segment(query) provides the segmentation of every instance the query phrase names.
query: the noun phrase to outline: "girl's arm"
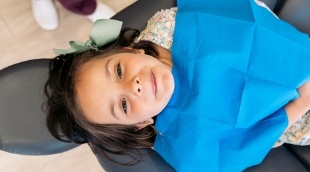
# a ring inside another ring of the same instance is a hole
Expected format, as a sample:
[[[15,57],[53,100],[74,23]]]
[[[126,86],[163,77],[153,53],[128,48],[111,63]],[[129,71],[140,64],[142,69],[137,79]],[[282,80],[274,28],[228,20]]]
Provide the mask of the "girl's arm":
[[[288,103],[285,107],[286,112],[287,112],[289,124],[287,128],[288,128],[292,125],[303,115],[308,111],[310,110],[310,81],[309,81],[305,83],[305,84],[298,88],[300,95],[297,99]]]

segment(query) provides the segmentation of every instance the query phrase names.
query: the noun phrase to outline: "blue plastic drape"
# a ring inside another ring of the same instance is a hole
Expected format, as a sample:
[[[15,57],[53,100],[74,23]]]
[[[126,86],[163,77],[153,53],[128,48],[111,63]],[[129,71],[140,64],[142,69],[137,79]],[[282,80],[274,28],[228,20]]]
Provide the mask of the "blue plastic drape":
[[[241,171],[250,166],[260,163],[287,126],[287,115],[283,106],[298,96],[297,88],[308,80],[310,76],[310,44],[308,35],[301,33],[293,27],[285,22],[278,19],[271,13],[251,0],[178,0],[178,9],[172,51],[174,64],[173,71],[176,86],[172,98],[167,106],[157,118],[156,127],[162,134],[157,136],[155,143],[155,149],[170,164],[179,172],[208,172],[225,171],[230,172]]]

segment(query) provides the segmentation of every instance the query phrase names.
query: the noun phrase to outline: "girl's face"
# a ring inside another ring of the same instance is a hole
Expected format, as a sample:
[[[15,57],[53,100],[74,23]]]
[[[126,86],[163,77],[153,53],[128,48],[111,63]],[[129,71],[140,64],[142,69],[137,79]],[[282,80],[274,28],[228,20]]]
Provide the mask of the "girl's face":
[[[79,72],[76,86],[78,102],[89,120],[96,123],[105,124],[114,124],[135,125],[139,128],[143,127],[147,124],[153,123],[152,117],[153,117],[160,113],[165,107],[170,99],[174,89],[174,82],[170,67],[164,64],[155,58],[143,53],[121,53],[88,62],[84,64]]]

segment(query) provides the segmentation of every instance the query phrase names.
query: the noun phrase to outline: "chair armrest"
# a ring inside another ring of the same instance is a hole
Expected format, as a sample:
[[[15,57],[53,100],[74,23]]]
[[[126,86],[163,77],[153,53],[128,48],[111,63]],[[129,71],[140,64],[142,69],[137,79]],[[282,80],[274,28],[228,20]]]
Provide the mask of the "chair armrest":
[[[310,16],[310,1],[308,0],[286,0],[285,4],[283,6],[279,12],[278,17],[290,23],[296,27],[296,28],[305,33],[310,34],[310,24],[309,20]]]
[[[295,171],[302,172],[306,172],[309,170],[306,170],[302,163],[284,146],[280,146],[280,147],[275,148],[270,151],[265,158],[261,163],[255,166],[249,168],[244,171],[245,172],[264,172],[268,171],[273,172],[290,172]]]
[[[123,171],[130,172],[175,172],[175,170],[168,164],[165,161],[160,155],[153,150],[151,149],[139,149],[139,151],[143,154],[142,159],[142,161],[134,165],[129,166],[123,165],[113,162],[105,157],[106,156],[96,153],[96,156],[100,164],[104,169],[107,172]],[[133,159],[131,157],[122,155],[114,155],[110,154],[108,155],[112,157],[112,159],[125,164],[125,163],[129,163]],[[134,157],[140,158],[136,156],[138,155],[130,154]]]
[[[290,152],[297,157],[297,160],[298,158],[300,162],[304,165],[308,172],[309,170],[310,172],[310,146],[306,146],[290,145],[287,144],[285,145]]]

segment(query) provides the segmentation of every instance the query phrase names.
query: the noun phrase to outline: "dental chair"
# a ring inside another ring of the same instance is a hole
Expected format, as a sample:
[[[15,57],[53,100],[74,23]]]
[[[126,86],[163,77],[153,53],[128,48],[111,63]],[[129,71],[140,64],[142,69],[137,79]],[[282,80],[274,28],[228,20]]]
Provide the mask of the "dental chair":
[[[31,60],[10,66],[0,71],[0,150],[12,153],[26,155],[46,155],[64,152],[79,146],[79,144],[61,142],[53,138],[48,131],[46,127],[45,120],[46,115],[41,109],[42,104],[45,100],[43,92],[43,87],[48,75],[48,69],[49,59],[38,59],[36,60]],[[310,146],[302,146],[284,145],[277,148],[272,149],[261,164],[247,169],[246,172],[290,172],[294,171],[303,172],[310,171]],[[175,0],[139,0],[117,14],[113,18],[124,22],[123,26],[136,28],[142,30],[145,26],[148,19],[158,10],[171,7],[176,6]],[[163,158],[151,149],[139,149],[144,155],[141,162],[131,166],[124,166],[111,161],[102,155],[94,152],[102,168],[107,172],[171,172],[175,171],[172,167],[163,160]],[[309,20],[310,16],[310,1],[306,0],[284,0],[280,1],[270,0],[263,0],[279,17],[291,23],[303,32],[310,33],[310,24]],[[120,162],[125,163],[131,160],[128,156],[112,155],[114,159]]]

